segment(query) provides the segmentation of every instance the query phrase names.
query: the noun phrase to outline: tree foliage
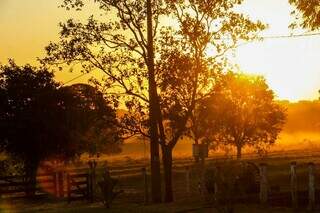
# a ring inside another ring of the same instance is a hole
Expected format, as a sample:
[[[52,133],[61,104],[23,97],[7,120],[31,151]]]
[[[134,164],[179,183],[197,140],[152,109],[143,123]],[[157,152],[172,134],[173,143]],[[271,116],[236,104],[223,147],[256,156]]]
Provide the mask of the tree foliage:
[[[173,16],[179,25],[179,30],[175,33],[166,31],[162,35],[167,43],[159,45],[164,49],[160,63],[165,65],[159,66],[164,74],[164,82],[166,86],[161,96],[167,99],[163,107],[173,115],[167,115],[167,123],[171,124],[171,128],[169,132],[174,133],[172,139],[168,143],[171,148],[175,145],[181,136],[187,134],[193,138],[197,144],[198,136],[202,130],[197,123],[201,119],[196,109],[201,105],[201,101],[211,95],[220,80],[222,73],[227,70],[230,65],[228,59],[228,52],[232,51],[241,41],[250,41],[258,38],[258,32],[265,29],[265,25],[258,21],[254,22],[244,15],[235,11],[234,8],[238,5],[243,1],[186,1],[167,1]],[[176,45],[170,45],[171,42]],[[171,105],[172,109],[168,110]]]
[[[116,113],[115,109],[111,107],[109,101],[107,101],[102,93],[91,85],[85,84],[75,84],[70,86],[59,88],[61,92],[72,96],[64,100],[65,104],[65,113],[67,121],[67,129],[72,135],[71,142],[76,145],[74,148],[74,153],[78,155],[84,152],[88,152],[90,154],[95,154],[102,153],[106,154],[119,153],[121,150],[119,146],[122,140],[122,132],[116,117]]]
[[[217,72],[222,70],[226,64],[225,53],[235,47],[240,40],[251,40],[257,38],[257,33],[266,27],[260,22],[254,23],[244,16],[233,11],[233,7],[242,1],[229,0],[212,2],[208,1],[153,1],[154,25],[154,35],[156,51],[156,77],[162,107],[169,107],[168,102],[180,104],[190,104],[182,108],[192,111],[195,100],[199,98],[200,93],[206,93],[209,87],[213,85]],[[95,1],[101,10],[102,18],[93,15],[84,23],[71,19],[61,24],[60,41],[56,43],[52,43],[46,48],[48,55],[43,61],[48,64],[54,64],[59,66],[63,63],[72,64],[80,64],[83,71],[87,73],[97,68],[106,74],[103,83],[95,82],[108,89],[107,93],[112,94],[113,99],[116,103],[121,102],[134,116],[134,120],[148,119],[148,107],[149,103],[148,94],[147,56],[146,27],[146,6],[144,1],[112,1],[101,0]],[[179,23],[179,30],[168,27],[159,27],[161,17],[169,15]],[[67,8],[85,9],[86,4],[80,0],[65,0],[63,6]],[[142,133],[147,137],[148,131],[136,122],[128,120],[130,115],[126,115],[127,124],[135,124],[127,130],[132,130],[136,133]],[[179,60],[183,60],[191,65],[181,73],[177,73],[184,67],[177,68],[181,65]],[[178,113],[190,116],[191,113],[175,111]],[[184,118],[181,126],[185,126],[188,118]],[[209,56],[206,54],[209,50],[213,53]],[[174,147],[176,139],[169,146]],[[168,113],[168,108],[161,111]],[[180,100],[170,101],[169,98],[176,99]],[[180,80],[179,89],[176,85]],[[179,138],[183,131],[179,131]]]
[[[201,123],[203,128],[209,130],[203,135],[212,141],[221,145],[231,145],[237,148],[238,157],[241,157],[241,149],[245,146],[253,146],[259,151],[264,151],[264,149],[275,142],[280,132],[285,121],[286,115],[285,110],[275,101],[273,92],[266,83],[264,78],[260,76],[249,76],[244,74],[234,73],[228,73],[226,76],[224,86],[213,95],[205,100],[204,100],[200,109],[200,113],[207,116]]]
[[[319,29],[320,25],[320,2],[316,0],[289,0],[289,3],[292,4],[295,8],[296,9],[292,11],[292,15],[296,16],[295,17],[295,22],[290,25],[293,29],[294,28],[299,26],[306,29],[315,30]]]
[[[103,19],[97,15],[93,15],[89,17],[86,23],[71,19],[64,23],[61,23],[60,41],[57,43],[52,43],[47,46],[47,57],[42,60],[45,64],[56,65],[60,69],[66,64],[71,66],[78,64],[83,72],[90,72],[93,70],[99,70],[105,74],[102,82],[97,79],[92,80],[106,93],[116,106],[120,104],[124,108],[131,113],[124,115],[122,124],[127,136],[141,134],[145,136],[149,136],[149,130],[144,127],[148,123],[149,99],[148,73],[147,64],[148,64],[147,55],[148,51],[146,29],[146,5],[145,1],[110,1],[100,0],[94,2],[99,6]],[[84,10],[87,6],[82,0],[65,0],[63,6],[69,9],[74,8]],[[164,11],[161,8],[161,1],[155,1],[160,4],[154,5],[154,38],[158,30],[158,19]]]
[[[34,172],[41,161],[53,157],[60,159],[69,159],[78,156],[84,152],[94,153],[98,150],[97,146],[106,147],[110,146],[109,152],[119,152],[119,144],[120,140],[117,128],[117,122],[114,109],[110,107],[99,91],[88,85],[77,85],[66,87],[62,87],[53,79],[54,75],[46,69],[33,67],[29,65],[19,67],[12,60],[8,65],[4,65],[0,67],[0,91],[1,97],[0,106],[1,110],[0,121],[1,128],[0,141],[0,148],[9,154],[22,160],[25,164],[26,172]]]
[[[90,72],[97,69],[102,71],[105,75],[103,83],[95,82],[103,88],[107,88],[106,93],[111,95],[115,103],[119,103],[125,106],[130,113],[125,115],[122,123],[127,131],[127,135],[138,134],[149,137],[151,124],[156,120],[159,133],[159,142],[163,150],[163,158],[166,170],[165,175],[166,183],[171,181],[172,151],[179,140],[187,131],[188,123],[199,100],[207,96],[219,73],[227,67],[226,53],[235,47],[241,41],[247,41],[257,38],[257,33],[266,27],[260,22],[252,22],[248,17],[236,12],[234,8],[243,1],[238,0],[216,1],[194,1],[154,0],[152,7],[154,17],[153,24],[153,39],[155,47],[155,70],[156,90],[159,94],[155,104],[156,116],[155,120],[150,120],[150,90],[151,86],[148,63],[148,45],[146,32],[147,14],[145,1],[128,0],[98,0],[92,1],[100,7],[101,16],[91,15],[85,23],[71,19],[61,24],[60,41],[56,43],[51,43],[46,49],[48,54],[43,63],[57,65],[64,63],[70,65],[79,64],[83,72]],[[67,8],[81,10],[86,8],[86,3],[81,0],[65,0],[63,6]],[[179,24],[169,27],[160,21],[163,17]]]

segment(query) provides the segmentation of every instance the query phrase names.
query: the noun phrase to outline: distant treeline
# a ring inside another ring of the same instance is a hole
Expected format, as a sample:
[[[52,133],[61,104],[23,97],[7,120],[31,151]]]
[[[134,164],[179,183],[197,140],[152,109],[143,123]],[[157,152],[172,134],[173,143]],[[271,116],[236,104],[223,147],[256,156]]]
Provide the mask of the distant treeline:
[[[320,134],[320,101],[302,101],[295,103],[291,103],[287,101],[282,101],[281,104],[283,104],[287,109],[287,121],[284,127],[283,131],[290,133],[293,132],[319,132]]]

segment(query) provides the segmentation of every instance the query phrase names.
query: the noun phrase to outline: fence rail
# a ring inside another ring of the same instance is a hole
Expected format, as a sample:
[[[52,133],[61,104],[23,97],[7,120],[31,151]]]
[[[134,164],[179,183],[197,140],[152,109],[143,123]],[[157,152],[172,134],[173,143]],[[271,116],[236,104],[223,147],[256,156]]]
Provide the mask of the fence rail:
[[[0,177],[0,196],[3,198],[9,197],[10,198],[21,198],[33,196],[42,196],[54,190],[56,186],[55,180],[52,174],[39,174],[37,177],[36,182],[35,184],[30,181],[27,176],[21,176],[17,175],[13,176],[6,176]]]
[[[93,165],[92,162],[89,166],[85,166],[60,170],[50,170],[50,172],[38,174],[36,185],[32,190],[26,176],[6,176],[0,177],[0,196],[4,197],[28,197],[30,191],[34,190],[36,195],[52,195],[58,198],[66,198],[69,202],[79,199],[93,201],[97,190],[97,181],[105,171],[105,167],[100,163]],[[319,200],[318,193],[320,193],[320,185],[315,183],[320,177],[316,172],[316,168],[320,164],[304,163],[300,164],[290,164],[286,165],[287,174],[283,175],[283,171],[274,166],[265,164],[257,165],[259,168],[259,178],[260,189],[256,197],[260,198],[260,202],[265,203],[289,203],[294,207],[300,205],[304,202],[312,209]],[[112,177],[120,180],[117,187],[125,192],[121,195],[123,199],[127,199],[131,202],[149,202],[150,185],[149,181],[150,175],[150,171],[148,163],[141,161],[120,165],[110,165],[108,169]],[[182,196],[197,197],[192,195],[199,195],[199,173],[194,171],[195,165],[193,158],[174,160],[173,165],[174,192],[176,197]],[[285,155],[279,152],[269,153],[268,158],[277,161],[277,159],[304,159],[320,157],[319,152],[306,152],[297,156],[293,156],[298,152],[292,152]],[[208,168],[214,163],[233,159],[230,157],[219,156],[221,157],[209,158],[205,161]],[[269,178],[270,175],[275,175],[275,180],[279,177],[285,180],[287,186],[275,186],[277,181],[273,182]],[[256,155],[243,155],[245,161],[252,162],[256,161]],[[256,162],[265,162],[265,158],[261,158]],[[302,179],[300,170],[305,173]]]

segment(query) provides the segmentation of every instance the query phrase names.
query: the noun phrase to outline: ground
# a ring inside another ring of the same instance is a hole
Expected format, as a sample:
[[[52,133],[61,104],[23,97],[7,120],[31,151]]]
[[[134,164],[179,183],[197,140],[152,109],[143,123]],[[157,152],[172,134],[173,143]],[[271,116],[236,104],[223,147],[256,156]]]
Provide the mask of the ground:
[[[136,163],[139,172],[137,175],[127,176],[122,174],[126,174],[131,171],[131,164],[127,162],[120,166],[119,169],[124,171],[119,174],[120,189],[123,189],[125,193],[118,197],[110,209],[106,209],[101,203],[97,202],[92,204],[87,201],[75,202],[68,203],[66,200],[49,199],[34,201],[18,200],[12,201],[0,199],[0,213],[33,212],[54,213],[91,212],[100,213],[98,212],[133,213],[140,213],[147,212],[156,213],[175,212],[179,213],[190,212],[205,212],[222,213],[211,205],[207,204],[200,198],[197,186],[199,176],[196,171],[190,173],[191,194],[186,194],[185,168],[177,165],[174,171],[174,193],[176,202],[169,204],[152,204],[144,205],[143,192],[143,180],[141,174],[140,162],[133,162],[133,167]],[[316,180],[320,179],[320,152],[316,152],[311,155],[276,156],[265,159],[252,159],[248,160],[258,165],[263,162],[268,164],[268,178],[270,187],[274,186],[278,186],[280,192],[288,192],[285,199],[281,198],[277,198],[276,202],[270,200],[271,206],[261,206],[257,204],[239,204],[235,206],[235,213],[273,213],[306,212],[306,201],[302,201],[304,207],[294,212],[290,207],[290,164],[293,160],[297,162],[298,189],[306,191],[308,184],[308,162],[314,162],[316,165]],[[317,190],[320,188],[320,182],[316,181]],[[317,192],[317,204],[320,204],[319,197]],[[208,161],[208,167],[211,165]],[[319,208],[316,212],[320,212]]]
[[[29,212],[58,213],[90,213],[88,212],[101,213],[109,212],[116,213],[122,213],[126,212],[131,213],[161,213],[165,212],[188,213],[204,213],[208,212],[213,213],[221,213],[216,209],[211,206],[201,203],[187,202],[183,202],[168,204],[147,205],[129,204],[124,205],[120,203],[115,203],[110,209],[106,209],[104,206],[99,203],[90,204],[85,202],[76,202],[69,204],[65,202],[51,203],[45,203],[34,202],[30,203],[22,202],[16,203],[2,203],[0,206],[0,213],[19,213],[17,212],[25,213]],[[287,213],[296,212],[291,209],[287,208],[268,207],[257,205],[237,205],[235,209],[235,213]],[[302,213],[306,211],[300,210],[298,211]]]

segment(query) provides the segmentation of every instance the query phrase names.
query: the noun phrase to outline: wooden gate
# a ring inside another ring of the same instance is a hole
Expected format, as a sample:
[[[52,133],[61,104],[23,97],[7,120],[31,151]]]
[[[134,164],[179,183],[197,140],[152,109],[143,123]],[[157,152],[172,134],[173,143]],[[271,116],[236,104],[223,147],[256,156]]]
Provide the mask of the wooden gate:
[[[56,192],[56,179],[55,174],[51,173],[45,173],[43,174],[38,174],[36,180],[36,184],[33,184],[27,181],[29,179],[25,176],[20,175],[10,176],[6,176],[0,177],[0,197],[3,198],[24,198],[34,196],[47,196],[50,194],[55,194]]]
[[[91,180],[90,175],[87,173],[78,173],[73,174],[69,173],[67,175],[67,186],[68,202],[70,202],[76,200],[90,200],[92,199],[91,184],[90,185]]]

